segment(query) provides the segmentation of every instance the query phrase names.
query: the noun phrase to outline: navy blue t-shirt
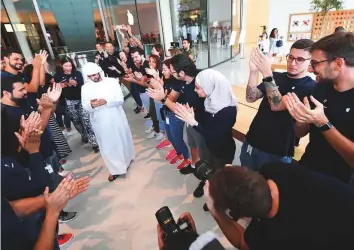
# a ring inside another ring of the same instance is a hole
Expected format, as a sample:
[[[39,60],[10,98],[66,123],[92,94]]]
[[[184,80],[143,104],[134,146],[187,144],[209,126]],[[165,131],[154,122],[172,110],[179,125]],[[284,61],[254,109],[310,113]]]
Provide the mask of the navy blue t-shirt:
[[[61,96],[69,100],[81,100],[81,88],[84,83],[84,80],[82,74],[78,71],[76,70],[72,72],[72,73],[68,75],[63,73],[63,71],[58,71],[54,76],[55,81],[56,83],[65,82],[69,82],[70,77],[71,78],[78,82],[77,83],[76,87],[73,86],[69,87],[69,86],[62,89],[62,93]]]
[[[132,65],[132,69],[133,73],[136,72],[140,72],[143,76],[147,77],[147,74],[145,68],[149,68],[148,60],[147,62],[146,60],[144,61],[142,66],[138,67],[134,64]],[[147,88],[142,86],[138,84],[136,84],[137,88],[138,89],[140,93],[145,93]]]
[[[310,140],[302,157],[299,163],[313,170],[318,171],[342,181],[348,183],[352,174],[354,171],[350,166],[328,142],[320,131],[312,123],[310,126]],[[339,92],[335,90],[332,83],[326,82],[322,83],[319,83],[314,92],[313,97],[324,105],[324,111],[326,116],[336,129],[345,137],[354,142],[354,88],[343,92]]]
[[[294,121],[293,119],[287,110],[281,111],[272,111],[268,99],[266,96],[266,91],[264,83],[261,83],[258,87],[263,93],[264,97],[259,107],[259,109],[251,124],[248,132],[246,138],[251,146],[268,153],[274,154],[280,156],[294,156],[294,142],[295,138],[294,133]],[[308,76],[300,79],[289,78],[286,72],[282,73],[277,72],[273,72],[273,77],[280,93],[283,96],[290,92],[295,92],[301,101],[306,96],[310,96],[316,86],[316,82]]]
[[[205,111],[204,102],[205,98],[203,98],[199,97],[197,93],[195,91],[195,78],[188,84],[186,83],[182,86],[181,91],[183,103],[181,104],[189,104],[189,106],[194,108],[195,116],[195,118],[197,121],[202,119],[203,114]]]
[[[345,250],[353,249],[354,243],[353,231],[354,223],[354,188],[330,177],[294,164],[287,164],[279,162],[266,164],[260,169],[260,173],[266,178],[274,181],[279,191],[279,206],[277,214],[272,218],[258,219],[254,217],[244,233],[244,239],[246,243],[251,250],[262,250],[266,249],[279,250],[296,250],[300,249],[311,250],[319,249],[324,250],[329,250],[338,249]]]
[[[170,94],[172,90],[173,90],[179,93],[181,92],[181,90],[185,83],[182,81],[178,80],[171,75],[170,78],[167,79],[163,78],[164,85],[163,86],[165,92],[167,89],[167,94]],[[184,97],[180,94],[176,102],[180,103],[184,103],[183,98]],[[165,111],[170,111],[170,110],[165,104],[163,107]]]

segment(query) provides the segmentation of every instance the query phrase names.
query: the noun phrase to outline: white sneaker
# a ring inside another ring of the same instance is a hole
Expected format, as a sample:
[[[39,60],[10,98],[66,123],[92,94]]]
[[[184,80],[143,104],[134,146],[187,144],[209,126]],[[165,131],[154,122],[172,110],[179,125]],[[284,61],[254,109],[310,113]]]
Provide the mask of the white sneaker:
[[[157,134],[156,132],[152,131],[147,137],[147,139],[151,139],[155,137]]]
[[[156,140],[159,141],[163,140],[165,137],[163,133],[157,133],[156,136]]]
[[[148,134],[152,133],[153,132],[153,128],[151,127],[149,127],[146,131],[145,129],[145,133]]]
[[[62,132],[65,137],[68,136],[68,132],[66,130],[62,130]]]

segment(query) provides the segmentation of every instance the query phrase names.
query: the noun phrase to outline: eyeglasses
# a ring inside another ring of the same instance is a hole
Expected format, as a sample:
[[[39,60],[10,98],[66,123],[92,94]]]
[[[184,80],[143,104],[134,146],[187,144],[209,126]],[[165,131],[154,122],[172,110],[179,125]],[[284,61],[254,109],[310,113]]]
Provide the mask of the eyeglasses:
[[[336,59],[337,58],[331,58],[333,59],[329,59],[320,61],[311,60],[310,63],[311,67],[312,65],[313,70],[315,70],[315,67],[319,64],[323,62],[330,62]]]
[[[295,57],[289,54],[287,55],[286,56],[286,60],[291,63],[295,60],[296,64],[303,64],[305,61],[310,60],[311,60],[311,58]]]

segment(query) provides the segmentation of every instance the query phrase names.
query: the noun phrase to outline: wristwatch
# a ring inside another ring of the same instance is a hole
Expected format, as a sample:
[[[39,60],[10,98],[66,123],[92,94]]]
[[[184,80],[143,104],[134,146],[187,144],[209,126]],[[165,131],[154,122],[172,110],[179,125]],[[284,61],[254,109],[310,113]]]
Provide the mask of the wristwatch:
[[[324,132],[330,129],[333,125],[329,122],[326,123],[316,128],[321,132]]]
[[[165,96],[165,97],[161,99],[161,103],[164,104],[165,104],[166,101],[168,97],[168,95]]]
[[[272,82],[274,80],[272,76],[269,76],[264,78],[263,77],[262,82]]]

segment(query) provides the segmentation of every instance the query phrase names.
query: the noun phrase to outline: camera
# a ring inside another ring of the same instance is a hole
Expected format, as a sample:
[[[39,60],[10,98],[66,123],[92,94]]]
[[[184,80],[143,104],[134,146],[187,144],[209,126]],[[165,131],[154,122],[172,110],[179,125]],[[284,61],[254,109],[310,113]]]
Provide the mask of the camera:
[[[172,42],[170,43],[171,47],[172,48],[178,48],[179,46],[179,42]]]
[[[202,181],[204,181],[208,180],[209,177],[215,172],[215,168],[211,166],[210,165],[207,161],[203,160],[199,160],[196,164],[195,166],[195,170],[194,174],[196,178]]]
[[[193,229],[191,223],[187,220],[189,219],[180,219],[177,224],[176,221],[175,221],[170,210],[167,206],[163,206],[165,207],[160,208],[155,214],[157,220],[164,233],[163,238],[165,242],[171,241],[171,239],[182,233],[186,231],[193,231]]]

